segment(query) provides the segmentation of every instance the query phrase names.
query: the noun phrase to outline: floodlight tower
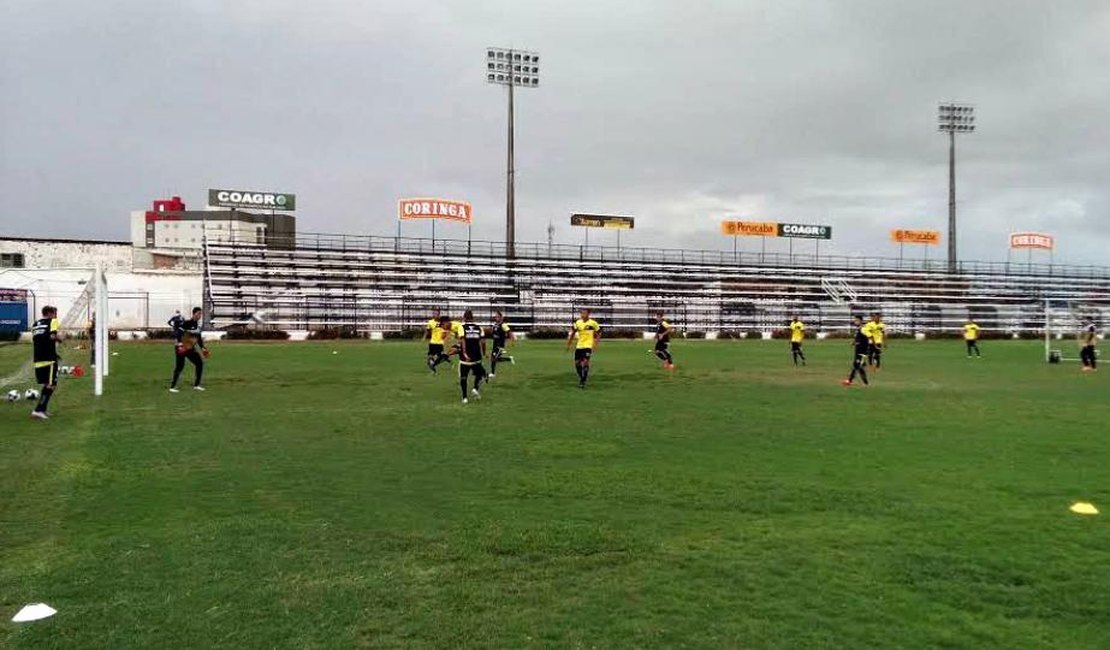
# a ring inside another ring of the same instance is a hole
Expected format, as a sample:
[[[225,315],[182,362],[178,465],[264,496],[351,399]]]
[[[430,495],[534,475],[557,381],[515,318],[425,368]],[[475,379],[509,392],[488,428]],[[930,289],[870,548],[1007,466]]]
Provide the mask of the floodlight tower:
[[[955,134],[960,133],[972,133],[975,129],[974,106],[949,102],[939,104],[938,111],[938,131],[949,134],[949,212],[948,235],[948,266],[949,272],[955,272],[957,268],[957,236],[956,213],[955,184]]]
[[[508,90],[508,133],[506,207],[506,256],[512,258],[515,254],[515,178],[514,155],[514,87],[535,88],[539,83],[539,56],[537,52],[490,47],[487,50],[487,83],[506,86]]]

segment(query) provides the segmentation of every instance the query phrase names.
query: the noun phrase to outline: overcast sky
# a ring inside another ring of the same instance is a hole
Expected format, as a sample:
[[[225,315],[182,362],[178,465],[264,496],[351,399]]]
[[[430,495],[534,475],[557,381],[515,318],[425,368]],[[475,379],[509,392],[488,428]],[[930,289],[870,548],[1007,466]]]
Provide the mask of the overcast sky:
[[[168,194],[180,194],[190,207],[203,207],[209,186],[296,192],[301,231],[394,234],[397,197],[431,195],[470,200],[475,208],[474,238],[501,239],[504,233],[505,89],[484,82],[484,47],[492,45],[535,49],[542,54],[542,87],[517,92],[518,241],[544,241],[549,220],[556,225],[556,242],[581,242],[583,232],[568,225],[570,212],[585,211],[636,215],[636,230],[623,236],[627,245],[731,249],[717,225],[725,217],[830,224],[835,234],[827,252],[896,256],[889,229],[947,227],[947,139],[936,131],[936,103],[944,99],[975,104],[979,131],[957,139],[961,258],[1004,259],[1010,230],[1037,230],[1057,234],[1057,261],[1110,264],[1110,1],[864,0],[623,0],[389,0],[0,0],[0,235],[126,239],[128,212]],[[442,225],[441,235],[466,237],[463,226]],[[406,234],[427,234],[427,223],[405,223]],[[614,236],[595,231],[594,242]]]

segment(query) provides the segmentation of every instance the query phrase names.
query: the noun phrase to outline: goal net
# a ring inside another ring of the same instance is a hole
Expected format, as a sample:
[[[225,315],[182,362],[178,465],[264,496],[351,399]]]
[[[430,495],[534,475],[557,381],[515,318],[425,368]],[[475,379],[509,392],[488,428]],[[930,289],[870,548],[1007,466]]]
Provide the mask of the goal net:
[[[1052,363],[1080,361],[1081,334],[1089,325],[1094,325],[1097,331],[1101,332],[1104,316],[1110,314],[1110,306],[1097,303],[1056,300],[1045,301],[1044,354],[1045,361]]]
[[[94,380],[94,394],[101,395],[103,388],[103,378],[107,376],[110,356],[107,325],[108,307],[108,290],[105,272],[99,266],[84,284],[83,288],[58,321],[63,340],[60,348],[63,365],[69,366],[84,365],[84,363],[69,363],[71,353],[66,351],[74,348],[73,342],[85,338],[88,346],[85,350],[90,354],[81,361],[88,361]],[[0,388],[28,385],[34,382],[33,372],[34,364],[29,350],[27,358],[16,371],[0,377]],[[32,321],[39,318],[41,314],[30,314]],[[105,318],[96,318],[97,313],[103,314]],[[90,322],[95,326],[90,328]],[[90,363],[95,359],[97,363]]]

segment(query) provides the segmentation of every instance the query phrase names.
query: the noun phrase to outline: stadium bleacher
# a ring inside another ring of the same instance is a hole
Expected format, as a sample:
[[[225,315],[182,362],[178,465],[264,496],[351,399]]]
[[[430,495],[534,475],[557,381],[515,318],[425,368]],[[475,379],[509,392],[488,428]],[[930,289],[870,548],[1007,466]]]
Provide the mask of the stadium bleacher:
[[[951,274],[943,261],[657,249],[517,244],[514,258],[506,258],[503,244],[454,240],[299,234],[293,247],[271,248],[252,242],[205,242],[205,294],[211,322],[216,327],[261,323],[286,330],[346,328],[362,331],[398,331],[420,328],[434,306],[455,317],[468,308],[487,321],[494,309],[503,309],[517,330],[565,327],[579,306],[589,306],[609,328],[646,330],[658,308],[688,332],[738,333],[778,329],[796,312],[816,331],[845,328],[849,313],[880,310],[893,332],[956,332],[971,314],[987,331],[1033,332],[1043,328],[1046,300],[1080,305],[1100,323],[1110,314],[1110,267],[964,262]]]

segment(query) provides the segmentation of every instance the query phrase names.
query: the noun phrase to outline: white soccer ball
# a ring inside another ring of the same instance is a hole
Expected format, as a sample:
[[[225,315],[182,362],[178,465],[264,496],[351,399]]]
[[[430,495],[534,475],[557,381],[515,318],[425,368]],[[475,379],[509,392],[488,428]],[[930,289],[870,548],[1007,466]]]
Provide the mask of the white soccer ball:
[[[12,390],[7,391],[6,398],[8,402],[17,402],[20,398],[20,394],[18,390]]]
[[[27,389],[24,393],[24,398],[29,401],[35,400],[39,399],[40,395],[39,391],[35,389]]]

